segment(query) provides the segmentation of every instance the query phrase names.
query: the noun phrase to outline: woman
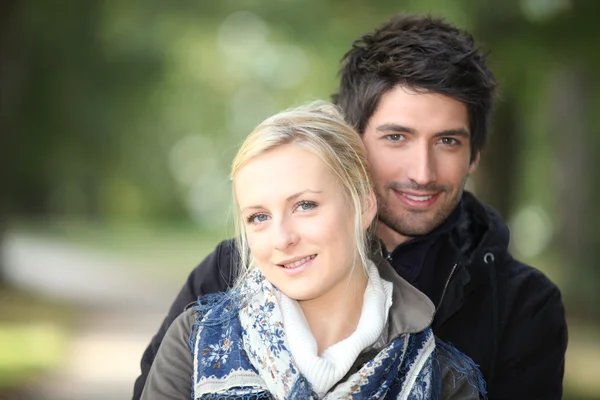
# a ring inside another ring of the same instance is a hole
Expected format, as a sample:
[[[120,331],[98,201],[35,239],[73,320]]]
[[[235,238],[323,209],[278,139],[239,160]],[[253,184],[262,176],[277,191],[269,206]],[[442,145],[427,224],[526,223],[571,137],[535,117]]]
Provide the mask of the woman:
[[[198,304],[181,315],[169,328],[150,373],[141,399],[365,399],[428,399],[432,398],[477,399],[483,390],[479,373],[468,358],[447,345],[437,344],[430,326],[435,309],[428,298],[397,275],[385,260],[370,256],[368,235],[376,213],[376,204],[362,141],[334,107],[325,103],[317,103],[275,115],[262,123],[245,140],[233,162],[231,174],[239,242],[240,274],[236,285],[229,292],[200,298]]]

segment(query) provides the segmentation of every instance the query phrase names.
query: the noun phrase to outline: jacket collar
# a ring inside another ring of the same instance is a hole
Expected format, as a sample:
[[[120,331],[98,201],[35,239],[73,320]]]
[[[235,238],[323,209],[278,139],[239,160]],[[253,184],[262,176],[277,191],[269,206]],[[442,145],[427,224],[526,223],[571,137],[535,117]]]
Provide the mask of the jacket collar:
[[[382,278],[394,284],[393,301],[390,313],[388,340],[402,333],[417,332],[424,329],[432,323],[434,315],[436,316],[434,328],[442,324],[463,306],[465,297],[478,285],[487,280],[488,268],[480,268],[487,254],[491,252],[496,260],[507,252],[509,237],[509,231],[498,212],[481,202],[470,192],[465,191],[462,200],[463,209],[460,220],[454,230],[452,243],[447,242],[447,247],[439,252],[439,257],[448,257],[456,261],[456,268],[438,310],[428,297],[399,276],[387,261],[381,256],[381,243],[377,240],[373,241],[372,256]]]
[[[390,340],[401,334],[408,333],[414,333],[422,331],[431,325],[435,312],[435,307],[429,298],[405,280],[399,276],[387,261],[383,257],[376,255],[373,260],[378,269],[381,278],[393,284],[392,301],[388,322],[388,329],[383,338],[386,343]]]
[[[458,248],[460,256],[460,263],[468,265],[476,261],[477,258],[481,258],[488,252],[498,253],[496,255],[508,252],[509,236],[509,230],[499,213],[491,207],[480,202],[472,193],[465,191],[462,200],[464,211],[461,218],[454,231],[453,240],[456,247]]]
[[[494,260],[502,259],[508,251],[509,233],[508,228],[497,211],[481,202],[470,192],[465,191],[463,195],[464,213],[452,235],[452,239],[445,251],[441,251],[438,256],[456,260],[456,265],[454,273],[447,286],[447,290],[438,307],[434,324],[434,329],[439,328],[463,306],[466,297],[479,286],[489,284],[491,268],[495,268]]]
[[[463,202],[461,200],[446,220],[432,231],[426,235],[415,237],[398,245],[391,253],[386,251],[385,247],[381,241],[382,252],[386,258],[391,264],[398,274],[411,283],[415,283],[421,274],[422,270],[426,268],[425,264],[427,260],[432,260],[432,252],[436,253],[439,246],[439,241],[449,233],[454,230],[462,218],[463,210]]]

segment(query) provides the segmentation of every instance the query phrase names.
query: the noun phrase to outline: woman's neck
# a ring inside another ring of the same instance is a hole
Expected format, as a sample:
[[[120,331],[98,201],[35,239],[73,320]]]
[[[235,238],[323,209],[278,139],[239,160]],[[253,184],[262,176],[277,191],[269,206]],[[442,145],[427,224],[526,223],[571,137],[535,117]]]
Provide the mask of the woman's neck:
[[[350,277],[340,282],[325,294],[315,299],[299,301],[300,306],[318,346],[318,355],[331,346],[347,338],[355,331],[361,316],[364,295],[368,279],[362,268],[357,266]]]

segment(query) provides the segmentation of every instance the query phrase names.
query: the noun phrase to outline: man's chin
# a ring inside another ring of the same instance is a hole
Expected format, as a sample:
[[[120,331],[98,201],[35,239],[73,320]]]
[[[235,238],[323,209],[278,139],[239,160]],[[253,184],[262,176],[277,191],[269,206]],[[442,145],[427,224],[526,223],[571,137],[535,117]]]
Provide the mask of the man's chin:
[[[415,238],[422,237],[427,235],[434,229],[404,229],[400,231],[396,231],[401,235],[406,237]]]
[[[434,221],[433,218],[424,213],[419,213],[419,216],[424,218],[412,218],[409,216],[401,216],[392,220],[388,219],[384,217],[380,217],[380,221],[390,229],[403,236],[406,237],[414,238],[427,235],[440,225],[444,221]]]

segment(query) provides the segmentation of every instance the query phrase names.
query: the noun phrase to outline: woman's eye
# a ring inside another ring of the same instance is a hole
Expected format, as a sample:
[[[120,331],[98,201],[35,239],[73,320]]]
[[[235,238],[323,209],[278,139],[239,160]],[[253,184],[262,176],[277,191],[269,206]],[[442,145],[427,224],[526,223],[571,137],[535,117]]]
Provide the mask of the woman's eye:
[[[268,220],[268,215],[260,213],[261,214],[254,214],[248,217],[247,222],[253,224],[258,224],[264,222]]]
[[[296,209],[302,211],[308,211],[316,207],[318,205],[314,202],[310,201],[303,201],[299,203],[298,204],[296,208]]]

